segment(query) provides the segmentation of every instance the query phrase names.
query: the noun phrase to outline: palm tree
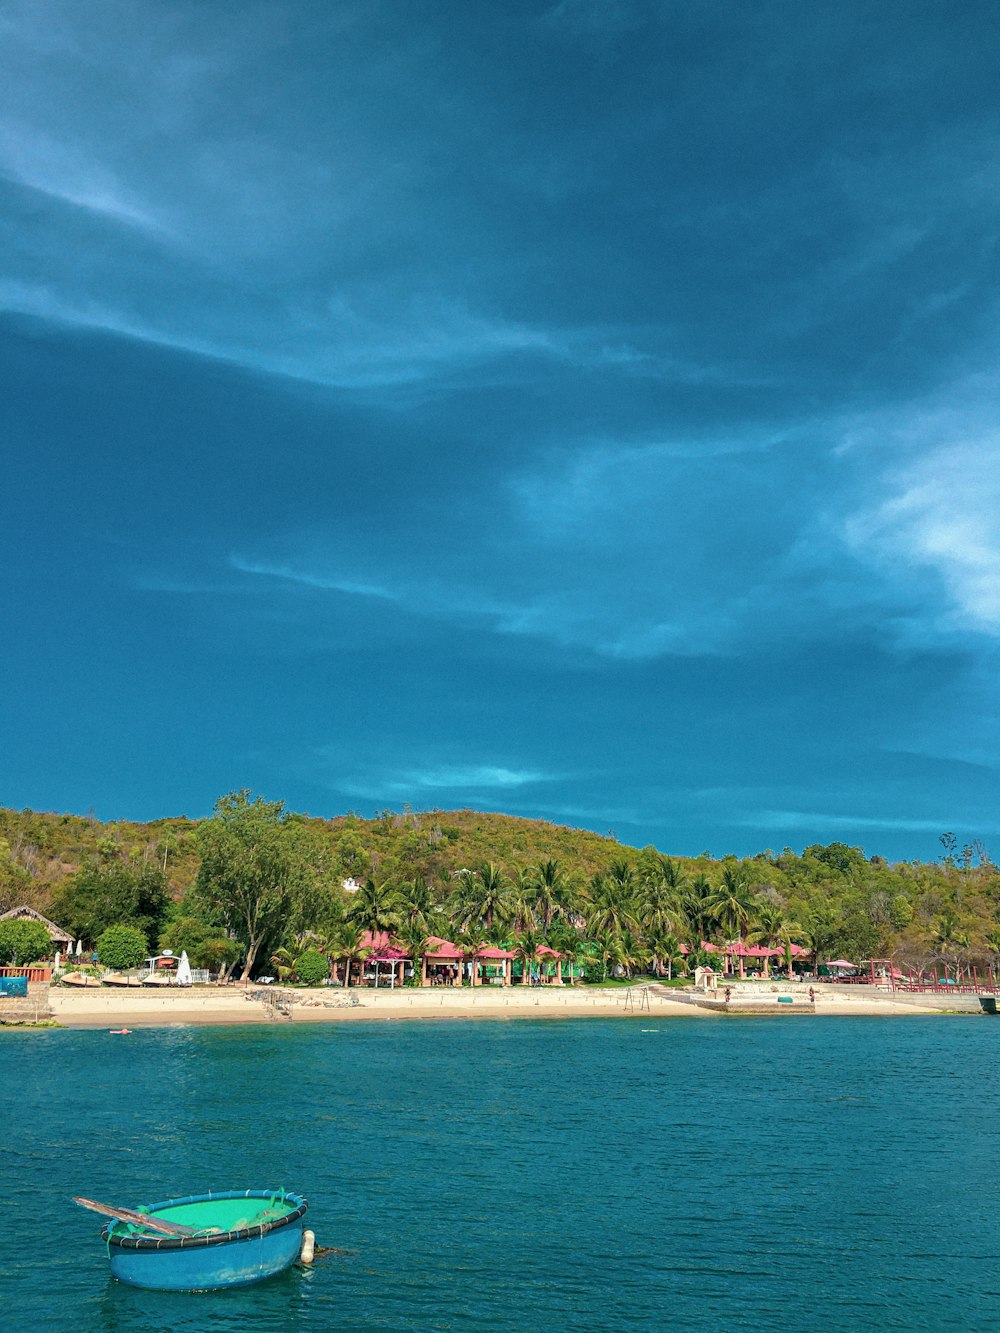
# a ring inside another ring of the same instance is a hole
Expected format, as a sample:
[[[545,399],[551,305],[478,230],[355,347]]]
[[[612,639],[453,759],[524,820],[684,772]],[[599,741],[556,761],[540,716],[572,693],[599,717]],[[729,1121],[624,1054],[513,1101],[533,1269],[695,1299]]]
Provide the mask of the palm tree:
[[[646,939],[650,950],[654,967],[661,976],[665,965],[668,980],[673,979],[674,969],[681,970],[685,961],[679,942],[673,932],[667,929],[651,933]]]
[[[542,941],[536,931],[530,930],[523,933],[517,942],[516,949],[517,956],[522,960],[522,984],[530,984],[532,977],[532,967],[535,962],[538,949]]]
[[[613,873],[622,869],[622,863],[616,863],[608,873],[598,873],[593,878],[584,912],[588,933],[595,937],[610,933],[619,937],[625,930],[637,925],[634,898],[634,877],[629,867],[624,867],[628,874]]]
[[[529,866],[519,872],[517,883],[511,887],[507,903],[511,927],[516,932],[536,928],[535,907],[535,895],[534,872]]]
[[[388,881],[377,882],[369,877],[355,894],[346,914],[346,919],[348,923],[369,931],[374,935],[384,931],[390,933],[400,925],[400,914],[396,892]]]
[[[557,920],[547,933],[545,941],[550,947],[562,954],[564,963],[574,968],[584,955],[584,943],[578,931],[565,920]]]
[[[829,954],[837,940],[838,934],[833,916],[827,909],[817,908],[807,914],[804,922],[803,937],[813,953],[813,968],[818,973],[823,958]]]
[[[269,960],[275,968],[279,980],[286,981],[294,975],[296,956],[291,950],[284,946],[275,950],[271,955]]]
[[[475,871],[463,870],[459,877],[459,888],[456,917],[460,926],[464,928],[474,924],[489,929],[495,920],[504,921],[510,919],[510,884],[501,867],[494,862],[482,863]]]
[[[530,868],[530,881],[534,894],[534,910],[543,933],[551,928],[556,912],[567,907],[571,891],[568,878],[559,861],[550,858],[539,865]]]
[[[349,988],[352,965],[356,962],[362,963],[371,951],[370,946],[364,945],[364,931],[345,922],[337,928],[329,940],[325,942],[322,949],[330,958],[344,963],[344,985]]]
[[[469,928],[464,928],[459,932],[455,941],[462,949],[466,959],[471,960],[471,983],[473,987],[478,986],[478,969],[477,956],[481,949],[487,945],[488,941],[484,931],[473,923]],[[460,970],[460,985],[462,979]]]
[[[616,965],[621,961],[622,947],[620,934],[610,931],[605,931],[593,937],[593,945],[602,965],[602,978],[606,983],[609,973],[609,966]]]
[[[758,909],[758,900],[750,885],[749,875],[743,866],[734,867],[727,864],[723,871],[722,881],[712,896],[710,903],[712,910],[731,939],[737,939],[743,946]],[[742,979],[745,975],[744,957],[741,952],[739,956],[739,974]]]
[[[707,877],[701,874],[688,884],[681,886],[679,895],[681,913],[685,922],[689,946],[700,951],[702,942],[708,939],[714,918],[711,906],[714,889]]]
[[[798,929],[788,918],[782,907],[778,903],[763,902],[759,908],[755,926],[747,936],[752,942],[764,944],[768,949],[773,949],[780,943],[785,943],[786,961],[791,971],[791,937]],[[765,958],[763,961],[765,977],[769,970],[769,959]]]
[[[410,880],[403,883],[395,894],[395,907],[403,923],[419,926],[429,927],[437,913],[433,896],[423,876],[418,873]]]
[[[426,970],[425,958],[430,946],[430,940],[422,921],[409,921],[398,931],[398,938],[409,953],[412,960],[415,984],[419,980],[421,985],[426,978]]]

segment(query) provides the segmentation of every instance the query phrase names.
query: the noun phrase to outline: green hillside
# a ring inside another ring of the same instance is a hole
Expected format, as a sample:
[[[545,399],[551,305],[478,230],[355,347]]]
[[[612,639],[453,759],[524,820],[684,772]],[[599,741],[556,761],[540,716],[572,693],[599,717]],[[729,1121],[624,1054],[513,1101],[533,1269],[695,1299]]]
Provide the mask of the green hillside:
[[[656,848],[635,849],[594,833],[545,822],[471,810],[415,812],[407,808],[368,819],[352,814],[325,820],[285,812],[282,824],[307,840],[314,881],[323,885],[327,922],[350,916],[351,897],[339,887],[345,878],[369,879],[395,893],[424,880],[437,925],[457,928],[461,874],[493,863],[513,901],[544,862],[558,862],[563,886],[561,916],[596,935],[600,923],[620,937],[628,930],[641,942],[651,933],[649,902],[658,900],[658,931],[668,929],[682,942],[740,936],[747,940],[792,937],[828,957],[897,956],[901,961],[992,964],[1000,954],[1000,873],[981,846],[960,848],[945,834],[940,862],[891,864],[840,843],[745,858],[676,858],[668,862]],[[118,916],[142,915],[147,931],[191,913],[199,864],[198,822],[184,817],[108,825],[89,817],[0,809],[0,911],[22,903],[88,921],[76,898],[105,894],[122,903]],[[512,910],[510,930],[553,924]],[[723,888],[737,881],[746,905],[725,907]],[[301,936],[310,926],[301,911],[286,929]],[[598,910],[600,903],[611,904],[606,921]]]

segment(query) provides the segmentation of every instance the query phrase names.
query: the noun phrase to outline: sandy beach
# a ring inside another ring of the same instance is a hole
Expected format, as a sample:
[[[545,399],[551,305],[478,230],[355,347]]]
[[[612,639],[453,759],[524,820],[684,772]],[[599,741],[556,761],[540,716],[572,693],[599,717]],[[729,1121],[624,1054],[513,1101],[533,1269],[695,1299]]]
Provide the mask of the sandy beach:
[[[55,1021],[69,1028],[140,1027],[217,1024],[222,1025],[280,1022],[352,1022],[426,1019],[622,1017],[642,1021],[676,1018],[713,1019],[713,1011],[650,991],[647,1005],[639,988],[630,994],[625,988],[461,989],[357,989],[347,995],[341,990],[284,992],[294,996],[290,1018],[273,1019],[268,1008],[258,1001],[245,998],[243,987],[203,987],[151,991],[75,990],[53,986],[49,997]],[[793,1004],[815,1016],[908,1015],[942,1012],[931,997],[896,998],[831,988],[818,992],[815,1010],[797,993]],[[343,1001],[351,996],[358,999],[357,1006],[345,1007]],[[737,998],[730,1007],[734,1016],[741,1010]]]

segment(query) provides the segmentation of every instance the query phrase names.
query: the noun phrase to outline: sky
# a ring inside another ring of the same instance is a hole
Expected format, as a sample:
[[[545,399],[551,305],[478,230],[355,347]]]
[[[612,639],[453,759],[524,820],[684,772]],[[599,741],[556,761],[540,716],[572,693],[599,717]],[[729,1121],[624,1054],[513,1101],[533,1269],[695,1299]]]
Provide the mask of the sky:
[[[998,185],[1000,27],[992,0],[845,0],[834,6],[787,0],[515,0],[488,7],[461,0],[90,0],[4,0],[0,19],[0,804],[134,819],[207,814],[218,795],[243,786],[312,814],[466,807],[554,820],[678,854],[739,854],[841,840],[894,859],[935,858],[942,831],[1000,850],[997,671],[1000,648]]]

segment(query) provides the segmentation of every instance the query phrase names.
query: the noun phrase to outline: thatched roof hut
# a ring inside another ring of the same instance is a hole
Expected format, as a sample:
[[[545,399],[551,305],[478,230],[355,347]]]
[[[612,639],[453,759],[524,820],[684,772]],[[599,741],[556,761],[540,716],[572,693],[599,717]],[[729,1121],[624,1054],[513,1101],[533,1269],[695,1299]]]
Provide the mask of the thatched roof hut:
[[[49,919],[35,909],[24,905],[0,914],[0,920],[34,920],[42,924],[48,932],[54,948],[65,951],[72,942],[72,937]]]

